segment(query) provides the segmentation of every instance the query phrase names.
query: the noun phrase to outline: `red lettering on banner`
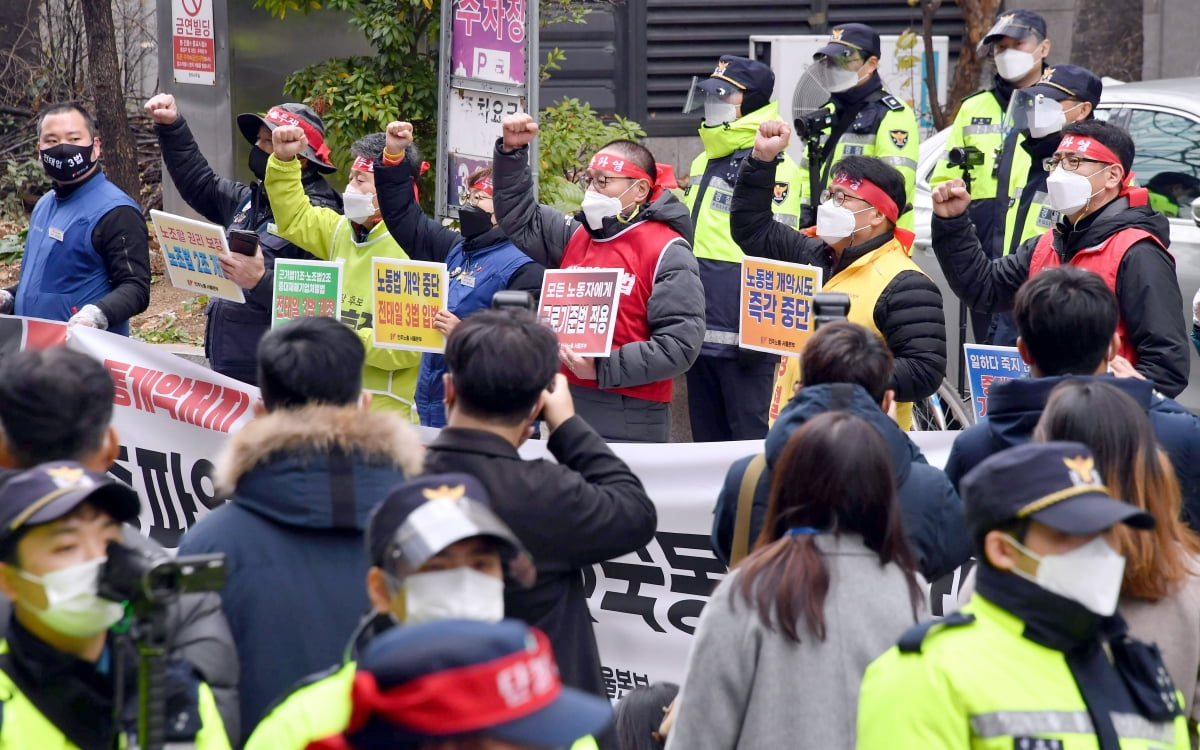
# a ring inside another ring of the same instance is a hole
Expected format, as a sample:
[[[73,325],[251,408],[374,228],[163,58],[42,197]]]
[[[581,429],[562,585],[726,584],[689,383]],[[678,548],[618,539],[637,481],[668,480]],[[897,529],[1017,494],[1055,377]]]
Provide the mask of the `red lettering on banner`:
[[[236,421],[245,414],[250,405],[250,398],[239,390],[148,368],[133,366],[127,363],[106,359],[104,364],[114,382],[114,405],[133,408],[150,413],[164,412],[177,421],[227,433]]]
[[[114,382],[115,389],[114,398],[114,406],[128,406],[132,405],[132,401],[130,397],[126,380],[130,365],[126,363],[116,361],[109,359],[105,359],[104,364]]]

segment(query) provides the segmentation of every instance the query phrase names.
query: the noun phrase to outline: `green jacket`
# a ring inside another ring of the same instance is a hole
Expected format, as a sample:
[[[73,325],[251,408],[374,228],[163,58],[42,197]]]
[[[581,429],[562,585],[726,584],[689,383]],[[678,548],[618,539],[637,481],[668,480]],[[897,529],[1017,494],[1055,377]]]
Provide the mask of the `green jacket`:
[[[299,159],[281,162],[273,156],[268,160],[265,182],[276,222],[269,230],[322,260],[343,261],[342,320],[356,330],[366,349],[366,360],[363,372],[363,390],[373,394],[371,409],[375,411],[397,411],[414,420],[413,405],[421,352],[379,348],[373,345],[373,256],[404,259],[409,257],[393,238],[382,221],[375,225],[363,242],[356,241],[351,221],[330,208],[313,206],[303,191]]]

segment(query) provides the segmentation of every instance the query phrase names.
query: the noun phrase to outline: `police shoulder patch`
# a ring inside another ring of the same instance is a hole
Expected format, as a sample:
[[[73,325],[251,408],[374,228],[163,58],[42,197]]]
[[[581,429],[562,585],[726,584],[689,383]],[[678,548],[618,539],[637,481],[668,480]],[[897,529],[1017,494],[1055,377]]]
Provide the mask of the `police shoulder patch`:
[[[898,149],[903,149],[907,144],[909,133],[905,130],[895,129],[897,130],[890,130],[889,133],[890,138],[894,146]]]
[[[777,205],[783,204],[787,199],[790,192],[790,184],[786,182],[774,182],[772,201]]]
[[[880,100],[890,111],[900,111],[904,109],[904,104],[897,98],[889,94],[885,94]]]

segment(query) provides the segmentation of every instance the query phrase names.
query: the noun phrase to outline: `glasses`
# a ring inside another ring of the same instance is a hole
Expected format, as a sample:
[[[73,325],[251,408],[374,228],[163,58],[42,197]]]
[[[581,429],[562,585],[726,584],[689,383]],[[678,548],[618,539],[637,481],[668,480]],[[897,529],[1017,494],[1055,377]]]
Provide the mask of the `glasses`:
[[[609,183],[614,180],[633,180],[638,178],[623,176],[612,176],[600,174],[592,175],[585,173],[579,176],[576,181],[581,188],[586,190],[593,184],[601,190],[606,189]]]
[[[465,190],[460,192],[460,204],[466,206],[478,206],[481,202],[494,200],[492,196],[482,192],[474,193]]]
[[[825,190],[819,195],[820,203],[832,202],[837,207],[841,207],[846,199],[857,200],[866,203],[865,199],[839,191],[835,192],[829,190]]]
[[[1065,154],[1052,156],[1044,160],[1043,165],[1045,171],[1050,172],[1061,165],[1065,171],[1074,172],[1079,168],[1082,163],[1098,163],[1103,164],[1108,163],[1103,161],[1080,156],[1072,154]]]

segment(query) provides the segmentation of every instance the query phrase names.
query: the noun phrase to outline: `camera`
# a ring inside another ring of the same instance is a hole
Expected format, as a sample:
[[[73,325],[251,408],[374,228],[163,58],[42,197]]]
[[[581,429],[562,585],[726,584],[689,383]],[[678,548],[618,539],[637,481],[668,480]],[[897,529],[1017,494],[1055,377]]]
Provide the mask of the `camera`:
[[[533,295],[528,292],[516,290],[502,290],[496,292],[493,296],[491,303],[492,309],[522,309],[531,311],[535,311],[536,307],[535,301]]]
[[[129,602],[135,612],[145,608],[165,605],[184,593],[218,591],[224,586],[226,578],[225,555],[219,554],[173,557],[163,554],[156,555],[111,541],[107,549],[107,560],[101,571],[98,589],[99,595],[112,601]]]
[[[821,132],[831,127],[834,119],[833,113],[825,109],[821,109],[795,118],[794,125],[797,135],[806,139],[820,136]]]
[[[815,318],[815,328],[819,329],[823,324],[847,319],[851,303],[849,295],[845,293],[835,292],[821,292],[814,295],[813,302],[813,310]]]
[[[950,149],[948,153],[948,163],[952,166],[969,169],[983,164],[984,160],[984,155],[982,151],[973,146],[963,146]]]

